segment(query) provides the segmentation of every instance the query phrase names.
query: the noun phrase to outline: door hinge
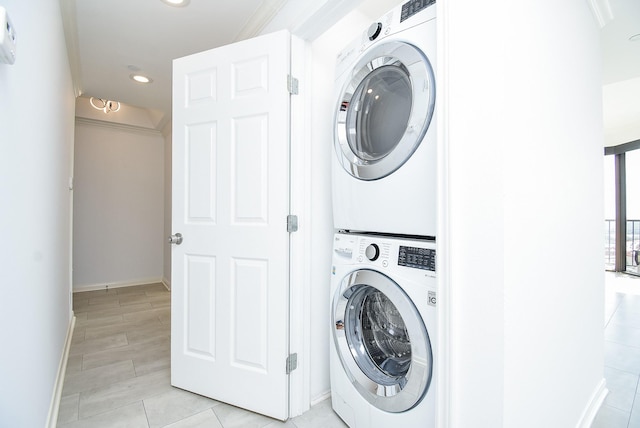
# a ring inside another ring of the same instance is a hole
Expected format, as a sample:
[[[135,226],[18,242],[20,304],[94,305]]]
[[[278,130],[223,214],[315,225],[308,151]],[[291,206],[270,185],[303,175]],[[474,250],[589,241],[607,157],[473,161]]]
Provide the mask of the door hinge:
[[[288,74],[287,79],[287,87],[290,94],[294,95],[298,95],[299,91],[299,84],[298,79]]]
[[[288,356],[286,362],[286,374],[289,374],[297,368],[297,353],[293,353]]]
[[[298,219],[297,215],[288,215],[287,218],[287,232],[297,232],[298,230]]]

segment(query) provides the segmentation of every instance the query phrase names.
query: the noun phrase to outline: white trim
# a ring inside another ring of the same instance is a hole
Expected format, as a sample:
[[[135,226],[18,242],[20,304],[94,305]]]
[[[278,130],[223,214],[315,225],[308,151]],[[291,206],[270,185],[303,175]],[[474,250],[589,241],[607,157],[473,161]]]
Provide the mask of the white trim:
[[[162,277],[152,277],[154,278],[139,279],[137,280],[127,281],[109,282],[97,284],[90,284],[78,286],[79,285],[74,286],[73,292],[82,292],[89,291],[102,290],[108,288],[118,288],[159,283],[165,284]]]
[[[324,393],[313,399],[310,403],[311,406],[314,406],[326,400],[331,398],[331,391],[329,390]]]
[[[309,218],[310,210],[310,198],[309,193],[311,164],[307,148],[308,134],[306,107],[308,102],[306,94],[308,80],[306,74],[306,46],[304,40],[291,35],[290,54],[290,74],[300,80],[299,94],[290,96],[290,154],[289,158],[290,178],[290,213],[299,216],[299,230],[290,234],[290,258],[289,345],[290,353],[298,353],[298,367],[289,376],[289,418],[300,415],[309,409],[310,395],[310,300],[310,239],[311,223]]]
[[[452,426],[452,395],[451,382],[453,377],[451,361],[452,355],[451,327],[452,311],[452,295],[455,290],[450,290],[451,268],[449,261],[451,257],[451,249],[449,243],[449,184],[448,175],[450,170],[448,167],[449,157],[447,140],[448,136],[448,67],[449,61],[448,54],[449,50],[447,32],[449,25],[449,11],[448,2],[436,2],[437,30],[436,100],[437,152],[437,237],[436,242],[437,270],[438,316],[437,320],[436,363],[437,392],[436,397],[436,427],[445,428]]]
[[[171,291],[171,281],[165,277],[163,277],[161,282],[162,282],[165,287],[169,291]]]
[[[70,68],[75,96],[78,97],[82,94],[82,79],[79,50],[77,23],[76,17],[77,17],[75,1],[71,0],[60,0],[60,4],[61,14],[67,50],[68,61]]]
[[[588,3],[595,18],[601,29],[614,19],[614,16],[610,5],[609,0],[587,0],[587,4]]]
[[[606,380],[603,378],[594,391],[576,427],[579,428],[587,428],[591,427],[593,422],[607,395],[609,391],[606,387]]]
[[[271,22],[287,2],[289,0],[264,0],[261,5],[249,19],[245,25],[240,30],[234,39],[235,42],[244,40],[259,35],[269,22]]]
[[[54,388],[47,421],[47,427],[54,428],[57,426],[57,422],[60,404],[66,371],[67,363],[71,345],[75,324],[76,318],[71,311],[71,318],[69,324],[63,351],[61,357]]]
[[[162,131],[154,128],[148,128],[140,126],[131,125],[120,123],[100,120],[76,116],[75,121],[76,125],[87,125],[105,128],[110,129],[115,129],[133,133],[138,133],[144,135],[163,136]]]
[[[293,34],[306,40],[314,40],[325,32],[346,15],[360,5],[364,1],[360,0],[326,0],[314,13],[309,16],[298,18],[298,22],[294,22],[295,27],[291,30]]]

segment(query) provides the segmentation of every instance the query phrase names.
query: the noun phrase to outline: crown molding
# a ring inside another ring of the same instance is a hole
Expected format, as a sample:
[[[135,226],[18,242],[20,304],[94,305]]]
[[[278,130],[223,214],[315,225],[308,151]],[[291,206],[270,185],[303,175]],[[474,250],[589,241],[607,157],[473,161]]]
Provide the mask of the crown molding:
[[[589,5],[596,20],[601,29],[614,19],[614,16],[610,5],[609,0],[587,0]]]
[[[79,49],[76,6],[75,0],[59,0],[61,15],[66,43],[67,53],[73,84],[75,94],[76,98],[82,94],[82,85]]]
[[[114,122],[99,120],[97,119],[80,117],[76,116],[75,121],[76,125],[86,125],[104,128],[107,129],[118,130],[127,132],[132,133],[136,133],[146,135],[160,136],[164,137],[163,133],[160,130],[132,125],[125,124]]]

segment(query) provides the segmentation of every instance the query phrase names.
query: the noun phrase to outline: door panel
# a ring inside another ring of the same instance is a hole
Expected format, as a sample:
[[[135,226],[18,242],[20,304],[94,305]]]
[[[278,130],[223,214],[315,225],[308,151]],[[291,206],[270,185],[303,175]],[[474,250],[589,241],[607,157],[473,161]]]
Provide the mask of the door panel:
[[[185,301],[187,305],[185,312],[187,322],[186,329],[188,333],[186,344],[186,352],[200,358],[215,360],[215,317],[211,316],[210,308],[215,307],[215,287],[208,286],[215,283],[215,258],[200,256],[187,256],[187,280],[185,284]]]
[[[267,372],[268,324],[268,309],[265,304],[266,300],[268,277],[268,260],[235,259],[233,271],[234,278],[232,282],[234,286],[233,295],[234,321],[232,338],[234,354],[231,363],[237,366],[263,373]],[[259,324],[249,325],[244,321],[248,319],[254,319]]]
[[[289,342],[289,235],[286,229],[286,218],[289,213],[289,95],[286,84],[289,71],[290,35],[286,32],[280,32],[175,60],[174,64],[173,155],[173,233],[182,233],[183,243],[172,247],[172,355],[171,376],[173,385],[228,403],[283,420],[288,417],[288,377],[286,370]]]
[[[188,210],[188,222],[215,223],[216,207],[216,123],[207,123],[187,127],[187,135],[186,139],[188,159],[186,174],[188,175],[186,194]]]
[[[252,116],[233,120],[233,134],[232,143],[233,147],[234,169],[232,173],[235,185],[232,195],[234,209],[233,216],[235,223],[254,224],[268,224],[268,196],[267,192],[268,186],[268,129],[267,125],[268,119],[267,115]]]

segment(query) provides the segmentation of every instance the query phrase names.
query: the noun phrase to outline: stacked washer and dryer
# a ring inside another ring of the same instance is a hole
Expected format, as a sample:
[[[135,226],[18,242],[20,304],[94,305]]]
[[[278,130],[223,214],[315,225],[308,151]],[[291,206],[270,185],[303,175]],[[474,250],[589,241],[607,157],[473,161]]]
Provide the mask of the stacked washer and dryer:
[[[330,308],[331,319],[330,366],[333,410],[352,428],[403,427],[434,427],[436,386],[433,346],[436,342],[436,153],[435,104],[436,14],[435,0],[408,0],[386,14],[343,50],[336,60],[336,97],[332,186],[334,237]]]

